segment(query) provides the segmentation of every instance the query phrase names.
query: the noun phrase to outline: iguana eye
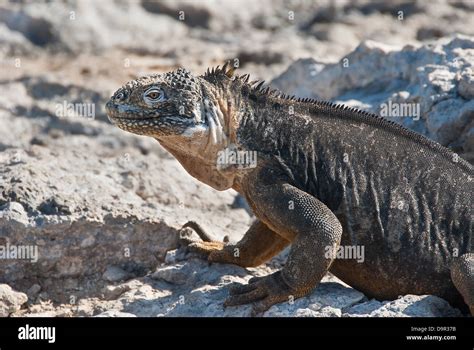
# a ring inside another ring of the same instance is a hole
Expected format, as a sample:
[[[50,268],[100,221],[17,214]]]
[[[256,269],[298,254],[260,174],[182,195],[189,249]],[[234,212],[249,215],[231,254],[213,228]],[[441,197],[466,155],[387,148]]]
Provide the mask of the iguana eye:
[[[166,98],[163,90],[161,89],[154,88],[147,90],[144,95],[145,101],[150,102],[161,102],[165,100]]]
[[[123,92],[121,92],[115,95],[115,100],[120,101],[124,99],[125,95]]]

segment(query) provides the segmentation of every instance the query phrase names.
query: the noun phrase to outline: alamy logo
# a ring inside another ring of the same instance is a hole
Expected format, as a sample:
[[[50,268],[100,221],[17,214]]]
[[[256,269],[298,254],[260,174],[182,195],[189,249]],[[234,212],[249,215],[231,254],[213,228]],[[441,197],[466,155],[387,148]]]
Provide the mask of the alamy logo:
[[[237,165],[238,168],[255,168],[257,164],[257,151],[242,151],[235,148],[235,146],[230,146],[222,150],[217,153],[217,164],[218,168],[225,168],[230,165]]]
[[[336,244],[330,245],[325,247],[325,259],[348,259],[352,260],[353,259],[360,263],[364,262],[365,258],[365,247],[357,245],[348,245],[344,246],[342,245],[338,246]]]
[[[46,340],[50,343],[55,343],[55,327],[42,327],[30,326],[27,324],[23,327],[18,327],[18,340]]]
[[[411,118],[416,121],[420,119],[420,103],[399,103],[393,102],[389,99],[388,103],[382,103],[380,106],[380,115],[384,117],[404,117]]]
[[[8,243],[5,245],[0,245],[0,259],[11,260],[29,260],[33,263],[36,263],[38,260],[38,246],[34,245],[12,245]]]
[[[83,117],[91,119],[95,118],[95,103],[69,103],[64,100],[62,104],[57,104],[55,114],[58,117]]]

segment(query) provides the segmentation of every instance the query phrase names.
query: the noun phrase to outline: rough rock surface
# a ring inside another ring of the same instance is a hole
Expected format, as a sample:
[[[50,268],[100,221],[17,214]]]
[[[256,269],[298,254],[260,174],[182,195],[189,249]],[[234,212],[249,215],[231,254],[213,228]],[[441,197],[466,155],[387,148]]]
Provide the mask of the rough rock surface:
[[[19,310],[22,305],[27,302],[28,299],[26,294],[12,290],[11,286],[4,284],[0,284],[0,317],[5,317]]]
[[[449,304],[444,300],[438,297],[429,295],[423,296],[411,295],[401,296],[398,300],[381,302],[376,300],[372,300],[355,305],[345,310],[343,316],[352,317],[457,317],[461,316],[459,310],[451,308]]]
[[[42,145],[33,144],[26,150],[8,147],[0,156],[0,241],[2,245],[38,246],[38,262],[31,259],[0,260],[2,271],[1,281],[25,290],[38,283],[46,291],[58,279],[67,279],[65,298],[76,289],[78,295],[89,292],[85,280],[101,278],[106,281],[116,281],[131,275],[143,275],[164,259],[166,251],[175,247],[177,243],[177,230],[186,220],[194,219],[215,230],[228,230],[231,237],[243,233],[251,218],[243,208],[231,209],[236,193],[219,193],[204,185],[190,179],[173,159],[164,153],[154,141],[150,139],[150,146],[153,150],[144,155],[137,149],[131,147],[114,152],[112,147],[99,146],[103,143],[123,142],[123,132],[107,136],[108,131],[115,133],[114,129],[96,121],[87,121],[102,128],[101,136],[96,139],[83,136],[60,137]],[[156,181],[157,173],[160,180]]]
[[[22,310],[14,314],[34,317],[59,315],[66,316],[127,317],[197,316],[230,317],[251,316],[251,306],[247,305],[236,307],[224,308],[222,304],[227,296],[227,287],[234,283],[244,283],[253,276],[258,276],[275,271],[270,267],[263,267],[247,269],[229,265],[211,265],[196,257],[187,255],[181,250],[168,251],[167,261],[173,261],[159,266],[154,272],[143,277],[133,278],[124,282],[107,285],[97,297],[80,299],[77,303],[65,303],[58,305],[43,303],[31,306],[29,311]],[[408,295],[394,301],[384,301],[368,300],[365,296],[329,274],[323,280],[313,293],[307,297],[279,304],[272,307],[261,316],[268,317],[421,317],[460,316],[460,312],[450,307],[447,302],[437,297]],[[38,309],[43,312],[34,312]]]
[[[386,3],[375,0],[321,0],[315,1],[255,0],[202,0],[198,2],[192,0],[130,1],[109,0],[101,1],[63,2],[53,1],[0,3],[0,56],[13,58],[10,66],[14,66],[14,58],[39,57],[46,53],[67,53],[75,55],[110,55],[108,67],[124,67],[130,73],[166,70],[177,65],[184,65],[194,70],[205,70],[209,64],[219,64],[228,59],[239,59],[239,64],[252,74],[258,73],[260,78],[268,79],[285,69],[291,61],[303,57],[310,57],[327,62],[335,61],[355,48],[361,40],[369,39],[398,45],[432,40],[455,33],[474,35],[474,27],[465,24],[474,22],[474,13],[471,0],[445,1],[415,1],[397,0]],[[91,61],[89,69],[93,70],[94,65]]]
[[[271,273],[285,262],[285,251],[264,266],[251,269],[207,263],[178,249],[178,228],[188,220],[195,220],[221,240],[226,235],[236,242],[253,220],[247,205],[234,191],[217,192],[190,177],[174,159],[153,140],[128,134],[110,125],[104,113],[104,103],[118,86],[143,74],[167,71],[183,65],[197,73],[230,59],[254,78],[274,79],[274,86],[303,97],[322,97],[376,111],[386,101],[421,103],[420,121],[402,118],[396,120],[445,144],[473,162],[473,66],[474,38],[465,36],[445,37],[455,33],[473,35],[474,10],[469,1],[408,3],[400,0],[384,4],[371,0],[301,2],[240,0],[236,1],[116,1],[76,2],[13,2],[0,5],[0,247],[37,247],[37,259],[1,256],[0,299],[0,316],[91,316],[110,317],[143,316],[245,316],[250,314],[250,306],[222,309],[229,283],[243,283],[253,276]],[[274,306],[262,316],[340,317],[351,316],[450,316],[459,314],[444,301],[432,296],[404,296],[394,301],[368,300],[365,296],[329,274],[309,297]]]

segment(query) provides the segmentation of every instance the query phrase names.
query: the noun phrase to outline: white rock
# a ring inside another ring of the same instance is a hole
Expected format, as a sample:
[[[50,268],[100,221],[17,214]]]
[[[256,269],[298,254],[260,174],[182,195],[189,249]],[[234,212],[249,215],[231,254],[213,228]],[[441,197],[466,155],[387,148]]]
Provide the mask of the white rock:
[[[34,313],[25,314],[24,316],[26,317],[33,318],[52,317],[56,317],[57,316],[56,312],[51,310],[52,311],[46,311]]]
[[[461,316],[460,311],[452,307],[444,300],[438,297],[429,295],[418,296],[416,295],[405,295],[398,299],[391,301],[386,301],[382,302],[375,300],[371,300],[354,306],[345,310],[343,316],[350,317],[452,317]]]
[[[191,282],[192,275],[189,274],[190,271],[183,271],[183,265],[177,265],[173,266],[166,266],[158,268],[151,276],[151,278],[159,280],[163,280],[170,283],[179,285],[187,282]]]
[[[28,298],[25,293],[18,292],[13,290],[9,285],[5,284],[0,284],[0,317],[6,317],[10,315],[10,314],[19,310],[23,304],[27,302]]]
[[[108,310],[106,311],[94,316],[95,317],[137,317],[136,315],[118,310]]]
[[[132,288],[127,284],[122,284],[124,285],[112,286],[108,286],[104,287],[103,291],[104,297],[107,300],[112,300],[116,299],[121,295],[126,292],[130,290]]]

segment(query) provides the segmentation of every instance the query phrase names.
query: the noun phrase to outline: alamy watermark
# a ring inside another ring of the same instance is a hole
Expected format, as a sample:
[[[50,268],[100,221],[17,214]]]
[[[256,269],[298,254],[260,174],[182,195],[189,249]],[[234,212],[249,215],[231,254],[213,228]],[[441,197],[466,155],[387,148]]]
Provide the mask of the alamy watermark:
[[[71,103],[66,101],[62,101],[64,102],[56,104],[55,113],[56,117],[82,117],[90,119],[95,119],[95,103]]]
[[[239,168],[255,168],[257,164],[257,151],[253,151],[239,150],[234,146],[231,145],[223,150],[217,152],[217,164],[218,168],[225,168],[230,165],[235,165]]]
[[[420,119],[420,103],[401,103],[393,102],[389,99],[388,103],[382,103],[380,106],[380,115],[384,117],[402,117],[411,118],[416,121]]]
[[[49,343],[55,343],[55,333],[56,327],[45,327],[31,326],[27,324],[23,327],[18,327],[18,340],[45,340]]]
[[[336,244],[330,245],[325,247],[325,259],[353,259],[360,263],[364,262],[365,258],[365,247],[362,245],[348,245],[344,246],[342,245],[338,246]]]
[[[12,245],[8,243],[5,245],[0,245],[0,260],[28,260],[33,263],[36,263],[38,260],[38,245]]]

